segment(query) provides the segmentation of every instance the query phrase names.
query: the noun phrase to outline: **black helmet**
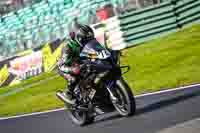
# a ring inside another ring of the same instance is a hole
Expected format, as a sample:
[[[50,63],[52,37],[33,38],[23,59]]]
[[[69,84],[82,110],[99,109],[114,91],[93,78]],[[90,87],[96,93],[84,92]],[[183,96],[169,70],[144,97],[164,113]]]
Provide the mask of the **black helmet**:
[[[91,40],[95,38],[93,29],[91,27],[87,25],[81,25],[78,30],[76,34],[76,39],[80,45],[84,45],[85,44]]]

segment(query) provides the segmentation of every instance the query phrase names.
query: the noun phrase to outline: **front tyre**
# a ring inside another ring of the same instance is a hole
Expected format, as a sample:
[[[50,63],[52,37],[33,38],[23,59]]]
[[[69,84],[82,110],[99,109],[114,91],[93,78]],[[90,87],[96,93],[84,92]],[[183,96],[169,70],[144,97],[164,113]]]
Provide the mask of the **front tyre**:
[[[130,88],[126,82],[125,82],[123,78],[119,78],[121,79],[117,80],[116,84],[116,88],[114,89],[115,91],[115,95],[117,98],[117,102],[113,103],[113,104],[115,108],[120,114],[120,115],[125,116],[130,116],[135,114],[136,108],[135,99],[133,94]]]

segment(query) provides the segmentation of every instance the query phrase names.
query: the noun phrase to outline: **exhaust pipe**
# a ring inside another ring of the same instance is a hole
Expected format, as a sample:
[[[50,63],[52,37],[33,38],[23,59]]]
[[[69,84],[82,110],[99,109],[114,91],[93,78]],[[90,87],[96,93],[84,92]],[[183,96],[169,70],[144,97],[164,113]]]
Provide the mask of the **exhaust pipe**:
[[[65,103],[72,105],[76,104],[75,103],[74,101],[71,101],[65,97],[65,95],[62,91],[58,91],[56,94],[59,99]],[[82,111],[88,111],[88,108],[82,107],[79,106],[79,107],[76,108]]]
[[[59,99],[65,103],[72,104],[70,105],[75,104],[75,102],[70,100],[66,98],[64,93],[62,91],[58,91],[56,94],[56,95]]]

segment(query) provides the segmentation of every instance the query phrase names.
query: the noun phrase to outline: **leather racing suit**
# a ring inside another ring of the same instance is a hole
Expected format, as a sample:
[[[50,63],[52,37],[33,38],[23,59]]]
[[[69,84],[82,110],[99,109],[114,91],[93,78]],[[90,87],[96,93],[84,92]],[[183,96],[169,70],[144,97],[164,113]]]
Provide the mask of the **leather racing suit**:
[[[70,93],[72,92],[74,87],[75,87],[77,78],[78,74],[79,76],[80,70],[80,56],[79,58],[80,52],[80,48],[78,44],[72,39],[69,40],[68,39],[64,46],[62,50],[61,57],[57,64],[59,68],[59,74],[65,78],[68,82],[68,87],[67,92]]]

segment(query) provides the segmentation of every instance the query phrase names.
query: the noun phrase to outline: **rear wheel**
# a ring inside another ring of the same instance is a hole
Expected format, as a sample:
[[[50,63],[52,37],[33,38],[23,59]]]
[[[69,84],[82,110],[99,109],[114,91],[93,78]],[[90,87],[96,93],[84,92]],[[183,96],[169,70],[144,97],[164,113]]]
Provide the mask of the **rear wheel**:
[[[92,123],[94,121],[94,117],[90,116],[89,115],[87,111],[82,111],[77,109],[75,110],[76,109],[71,110],[73,109],[68,109],[67,111],[68,115],[73,122],[75,124],[80,126],[84,126],[84,125]]]
[[[119,79],[121,80],[117,80],[117,84],[115,90],[114,88],[115,92],[115,95],[117,99],[118,100],[114,103],[113,104],[115,108],[120,114],[120,115],[124,116],[128,116],[136,114],[135,113],[136,107],[135,100],[134,96],[130,88],[127,83],[123,80],[123,78]]]

